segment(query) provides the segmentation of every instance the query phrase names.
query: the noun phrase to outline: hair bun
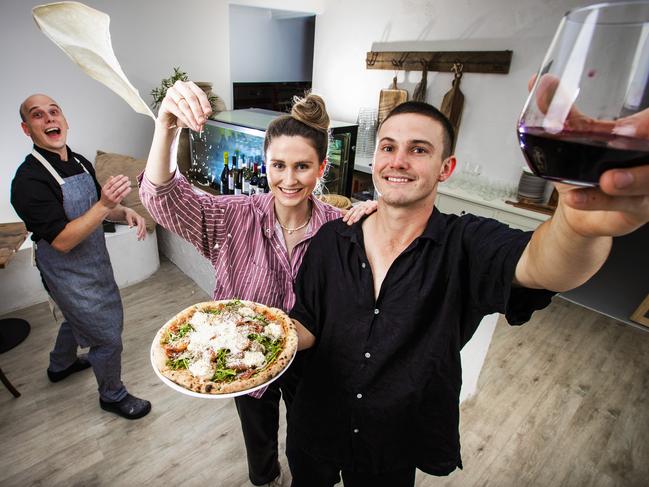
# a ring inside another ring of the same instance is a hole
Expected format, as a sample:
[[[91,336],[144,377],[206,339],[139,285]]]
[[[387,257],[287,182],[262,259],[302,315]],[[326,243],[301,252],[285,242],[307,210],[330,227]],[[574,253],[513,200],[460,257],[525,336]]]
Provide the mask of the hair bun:
[[[294,97],[294,103],[291,112],[291,116],[297,120],[311,127],[324,132],[328,131],[330,120],[326,108],[324,100],[318,95],[310,93],[303,98]]]

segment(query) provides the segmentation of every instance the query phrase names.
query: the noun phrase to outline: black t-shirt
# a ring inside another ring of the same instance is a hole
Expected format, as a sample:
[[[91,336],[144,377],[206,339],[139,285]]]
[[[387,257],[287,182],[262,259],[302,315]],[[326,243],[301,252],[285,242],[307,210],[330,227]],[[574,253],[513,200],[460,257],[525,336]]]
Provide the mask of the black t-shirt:
[[[509,228],[498,221],[467,215],[461,216],[440,214],[435,208],[425,230],[392,264],[384,279],[378,299],[374,298],[372,271],[365,252],[361,222],[349,227],[339,219],[325,224],[313,239],[306,253],[295,284],[296,302],[290,314],[315,334],[316,342],[292,406],[288,440],[314,457],[334,462],[346,469],[377,474],[403,468],[415,467],[434,475],[446,475],[461,465],[459,433],[459,399],[461,384],[460,350],[473,335],[483,316],[496,312],[505,313],[510,324],[518,325],[528,321],[533,311],[548,305],[553,292],[512,287],[515,267],[532,234]]]
[[[41,238],[51,243],[64,228],[69,221],[65,213],[63,205],[63,193],[60,185],[45,167],[30,153],[18,168],[11,185],[11,203],[16,212],[26,225],[27,229],[33,233],[32,240],[38,242]],[[47,160],[63,179],[85,172],[80,164],[84,165],[94,180],[99,199],[101,192],[101,188],[96,178],[94,168],[88,160],[79,154],[74,153],[66,146],[68,154],[68,161],[62,161],[58,154],[33,146]]]

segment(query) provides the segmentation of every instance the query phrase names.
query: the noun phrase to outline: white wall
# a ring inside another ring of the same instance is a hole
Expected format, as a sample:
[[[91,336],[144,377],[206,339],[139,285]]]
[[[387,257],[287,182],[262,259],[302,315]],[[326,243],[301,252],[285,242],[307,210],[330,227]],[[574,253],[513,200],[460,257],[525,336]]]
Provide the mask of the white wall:
[[[230,58],[231,78],[233,82],[310,81],[312,77],[313,59],[314,25],[314,17],[277,18],[272,10],[234,5],[230,5]]]
[[[37,29],[31,15],[31,7],[47,2],[40,0],[2,0],[0,7],[0,64],[3,68],[3,80],[0,92],[0,132],[3,136],[3,155],[0,167],[0,222],[19,220],[9,202],[10,183],[17,168],[31,148],[30,140],[20,131],[18,109],[21,101],[33,92],[44,92],[60,102],[71,128],[68,141],[71,148],[92,160],[97,149],[142,157],[148,153],[153,127],[152,119],[136,113],[114,93],[86,75],[57,47]],[[159,85],[161,79],[170,75],[174,66],[181,66],[195,80],[213,82],[215,91],[231,108],[231,93],[229,71],[229,28],[227,0],[156,0],[111,1],[107,0],[83,0],[86,4],[110,15],[113,47],[125,73],[147,103],[151,101],[150,90]]]
[[[562,15],[569,9],[589,2],[581,0],[362,0],[328,0],[322,14],[316,20],[313,87],[315,91],[324,96],[332,119],[355,121],[360,107],[377,107],[380,89],[389,88],[394,71],[370,70],[365,68],[366,53],[373,50],[513,50],[513,56],[509,75],[465,74],[461,82],[461,90],[466,96],[457,149],[458,161],[482,165],[482,173],[493,179],[513,182],[518,180],[523,160],[515,135],[515,125],[527,94],[527,80],[538,68]],[[428,72],[428,102],[438,106],[451,85],[452,74]],[[407,88],[411,92],[422,76],[412,71],[406,75],[402,71],[398,76],[399,86]]]

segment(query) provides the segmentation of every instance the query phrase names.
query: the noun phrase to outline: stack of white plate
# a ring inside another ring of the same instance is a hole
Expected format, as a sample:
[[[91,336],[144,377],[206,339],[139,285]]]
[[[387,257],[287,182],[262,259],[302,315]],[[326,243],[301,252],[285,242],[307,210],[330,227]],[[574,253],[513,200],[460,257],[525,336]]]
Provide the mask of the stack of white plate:
[[[546,180],[536,176],[526,171],[523,171],[518,186],[518,196],[519,200],[525,200],[536,203],[543,203],[545,196],[545,190],[547,182]]]

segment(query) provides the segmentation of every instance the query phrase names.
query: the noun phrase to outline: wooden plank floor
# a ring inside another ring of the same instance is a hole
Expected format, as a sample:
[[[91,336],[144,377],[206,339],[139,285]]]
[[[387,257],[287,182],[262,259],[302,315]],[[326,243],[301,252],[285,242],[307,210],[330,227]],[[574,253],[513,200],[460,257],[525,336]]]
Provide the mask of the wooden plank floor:
[[[445,478],[434,478],[418,472],[416,486],[649,486],[649,333],[630,328],[559,299],[550,307],[534,316],[533,322],[519,329],[499,321],[479,382],[479,394],[462,405],[462,447],[465,469]],[[55,485],[78,486],[130,486],[146,484],[244,486],[248,484],[245,451],[233,401],[195,399],[178,394],[161,383],[150,368],[148,351],[155,331],[179,309],[208,297],[172,264],[164,260],[159,271],[147,281],[123,290],[125,317],[123,379],[131,392],[153,401],[153,411],[143,420],[128,421],[102,411],[98,405],[95,379],[90,371],[81,372],[57,384],[49,383],[44,373],[57,328],[45,303],[10,314],[30,321],[33,331],[23,344],[0,356],[0,366],[23,395],[16,400],[0,385],[0,486]]]

